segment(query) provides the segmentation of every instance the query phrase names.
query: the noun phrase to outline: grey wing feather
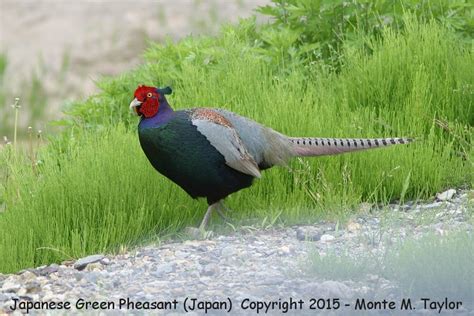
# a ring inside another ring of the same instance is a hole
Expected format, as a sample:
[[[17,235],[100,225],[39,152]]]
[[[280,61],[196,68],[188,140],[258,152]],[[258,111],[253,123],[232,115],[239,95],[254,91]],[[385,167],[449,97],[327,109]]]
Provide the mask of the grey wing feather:
[[[234,128],[232,127],[222,125],[203,119],[193,119],[192,124],[196,126],[198,131],[206,137],[213,147],[215,147],[224,157],[227,165],[232,168],[246,174],[259,178],[261,177],[260,171],[256,162],[252,156],[248,152],[242,141]]]
[[[293,152],[292,145],[287,136],[284,135],[270,128],[264,126],[252,120],[229,111],[221,109],[217,109],[215,110],[230,121],[239,135],[242,141],[261,169],[265,169],[277,165],[285,165],[289,159],[295,156]]]

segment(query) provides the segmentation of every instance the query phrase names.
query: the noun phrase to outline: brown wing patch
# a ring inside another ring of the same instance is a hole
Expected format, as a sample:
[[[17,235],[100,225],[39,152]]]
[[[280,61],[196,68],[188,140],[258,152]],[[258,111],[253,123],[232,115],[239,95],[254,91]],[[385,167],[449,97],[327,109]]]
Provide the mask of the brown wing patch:
[[[207,120],[216,124],[232,128],[233,126],[229,120],[228,120],[222,115],[211,109],[201,108],[197,108],[199,109],[194,109],[192,113],[192,119],[196,119]]]

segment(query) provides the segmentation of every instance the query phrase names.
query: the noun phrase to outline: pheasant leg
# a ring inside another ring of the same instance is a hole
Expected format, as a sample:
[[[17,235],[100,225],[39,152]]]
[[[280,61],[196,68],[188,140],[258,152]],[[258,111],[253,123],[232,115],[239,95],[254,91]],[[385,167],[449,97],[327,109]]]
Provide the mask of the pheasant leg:
[[[229,218],[225,215],[226,210],[219,208],[217,208],[215,209],[219,216],[226,222],[230,222]]]
[[[203,231],[205,230],[211,217],[213,209],[216,208],[216,207],[218,203],[213,203],[215,204],[209,205],[209,206],[199,227],[200,230]]]
[[[224,200],[223,199],[221,200],[218,202],[217,202],[219,205],[221,209],[224,213],[232,212],[233,210],[228,207],[224,204]]]
[[[226,222],[230,222],[229,218],[225,215],[226,212],[230,210],[224,205],[222,200],[219,201],[209,206],[205,215],[199,227],[200,230],[203,231],[205,230],[207,226],[212,215],[212,212],[215,210],[220,217]]]

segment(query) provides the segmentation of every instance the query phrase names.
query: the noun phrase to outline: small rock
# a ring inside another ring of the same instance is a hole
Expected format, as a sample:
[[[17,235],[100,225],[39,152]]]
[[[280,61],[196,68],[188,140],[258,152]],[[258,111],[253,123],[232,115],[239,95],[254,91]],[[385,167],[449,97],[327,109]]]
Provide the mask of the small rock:
[[[217,275],[220,271],[220,269],[218,265],[216,264],[210,264],[203,266],[203,267],[200,274],[206,276],[212,276]]]
[[[203,241],[191,240],[187,240],[183,242],[183,244],[184,246],[192,248],[196,248],[200,247],[203,243]],[[188,227],[184,230],[190,230],[191,228],[192,227]]]
[[[285,280],[285,278],[280,276],[276,276],[265,273],[260,273],[258,275],[256,283],[259,285],[271,286],[274,285],[282,285]]]
[[[208,251],[208,247],[204,245],[203,245],[201,246],[200,246],[196,248],[195,249],[201,252],[205,252]]]
[[[437,202],[433,203],[427,204],[421,206],[420,208],[425,209],[425,210],[428,209],[440,208],[443,204],[442,202]]]
[[[57,296],[56,294],[55,296],[55,294],[51,292],[48,292],[43,296],[42,301],[57,301],[59,300]]]
[[[98,279],[100,276],[100,272],[95,271],[91,271],[91,272],[85,274],[84,279],[93,284],[96,284]]]
[[[204,258],[200,258],[198,261],[199,264],[204,265],[210,264],[213,261],[211,260],[207,257],[202,257]]]
[[[456,194],[456,190],[454,189],[450,189],[448,190],[443,192],[436,195],[436,199],[439,201],[445,201],[449,200]]]
[[[435,214],[435,218],[438,219],[439,219],[445,216],[447,214],[444,212],[437,212],[439,213]]]
[[[108,258],[107,257],[103,258],[100,262],[102,263],[100,264],[107,265],[111,264],[111,260]]]
[[[4,283],[3,282],[2,290],[5,292],[15,292],[19,290],[20,289],[20,285],[18,281],[19,280],[13,280],[11,276],[10,278],[6,279]]]
[[[42,285],[38,282],[30,282],[25,285],[24,288],[26,291],[26,293],[30,294],[35,293],[39,293],[41,290]],[[19,293],[18,291],[18,295],[21,295]]]
[[[191,254],[188,252],[186,252],[178,250],[175,252],[175,256],[180,259],[184,259],[188,257]]]
[[[73,260],[67,260],[62,262],[61,261],[61,265],[67,267],[72,266],[70,265],[74,265],[75,261]]]
[[[60,279],[60,278],[57,273],[52,273],[46,276],[50,279],[50,280],[55,281],[59,279]]]
[[[79,282],[80,281],[84,278],[84,273],[80,272],[76,272],[74,275],[75,280]]]
[[[78,260],[74,263],[74,268],[78,270],[82,270],[89,264],[94,263],[100,261],[104,258],[104,256],[99,254],[100,255],[93,255],[86,257],[82,258]]]
[[[21,277],[23,281],[27,281],[34,280],[37,276],[36,274],[30,271],[26,271],[21,274]]]
[[[336,230],[336,226],[338,226],[338,224],[334,223],[328,223],[322,226],[323,228],[323,232],[332,232]]]
[[[49,266],[47,266],[41,269],[38,268],[36,271],[37,274],[42,276],[46,276],[52,273],[54,273],[58,271],[59,267],[60,266],[56,264],[52,264]]]
[[[296,236],[298,240],[303,241],[316,241],[320,240],[321,236],[321,233],[315,229],[307,228],[304,229],[300,227],[298,227],[296,231]]]
[[[367,277],[369,282],[377,282],[379,280],[379,276],[378,275],[370,274]]]
[[[288,254],[290,253],[290,249],[289,247],[285,245],[285,246],[280,247],[279,250],[279,254]]]
[[[348,231],[354,233],[358,232],[361,229],[361,225],[359,223],[351,221],[351,222],[348,223],[347,228]]]
[[[17,295],[20,296],[25,296],[27,294],[27,290],[25,288],[21,288],[17,291]]]
[[[310,281],[312,282],[306,282],[301,285],[301,287],[304,291],[306,293],[320,293],[322,290],[321,284],[315,281]]]
[[[221,256],[224,258],[230,257],[235,255],[236,253],[236,249],[234,247],[228,246],[221,250]]]
[[[321,284],[321,288],[323,288],[326,292],[327,290],[327,296],[330,297],[335,297],[348,298],[352,296],[352,290],[347,286],[343,283],[335,281],[326,281]]]
[[[100,262],[96,262],[94,263],[89,264],[85,267],[85,271],[98,271],[103,270],[103,267],[101,263]]]
[[[171,273],[175,271],[175,264],[173,263],[166,263],[158,266],[156,268],[152,273],[153,275],[157,277],[161,277],[166,274]]]
[[[328,242],[334,240],[335,238],[334,236],[327,234],[323,234],[320,239],[323,242]]]
[[[35,302],[33,301],[38,301],[40,297],[38,294],[33,294],[26,296],[28,297],[32,300],[31,301]]]
[[[0,293],[0,302],[2,302],[6,301],[10,299],[10,296],[6,295],[8,294]]]

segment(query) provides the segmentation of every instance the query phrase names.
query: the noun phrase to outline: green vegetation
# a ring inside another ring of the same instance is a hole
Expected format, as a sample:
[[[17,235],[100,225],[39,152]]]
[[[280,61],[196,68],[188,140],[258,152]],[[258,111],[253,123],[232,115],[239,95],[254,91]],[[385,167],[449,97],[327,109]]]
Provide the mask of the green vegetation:
[[[415,136],[418,141],[412,145],[319,159],[294,160],[289,169],[279,168],[265,172],[263,179],[250,188],[232,195],[228,201],[234,221],[284,223],[302,222],[320,216],[337,217],[362,201],[386,203],[398,198],[413,199],[426,198],[447,187],[472,186],[474,109],[472,101],[473,58],[468,46],[452,31],[433,20],[422,22],[407,14],[401,22],[404,28],[383,28],[377,36],[355,31],[352,36],[365,45],[353,45],[351,40],[341,42],[340,66],[333,68],[331,58],[307,59],[292,55],[298,46],[280,47],[291,57],[276,59],[268,58],[268,53],[275,49],[272,43],[262,44],[262,32],[269,27],[259,28],[254,19],[242,20],[238,26],[226,26],[218,37],[189,37],[177,43],[154,44],[145,52],[146,62],[135,70],[97,83],[103,92],[84,101],[72,104],[68,110],[68,118],[59,123],[66,126],[65,130],[37,153],[33,168],[29,159],[9,148],[0,151],[0,164],[6,171],[1,173],[0,204],[4,201],[5,209],[0,215],[0,272],[12,272],[22,268],[98,252],[115,250],[122,245],[135,244],[154,235],[173,234],[188,225],[197,225],[206,208],[205,201],[193,201],[175,185],[154,171],[139,148],[136,132],[136,118],[129,113],[128,105],[138,84],[174,87],[174,93],[168,100],[177,109],[198,106],[215,106],[229,109],[290,135],[332,137]]]
[[[6,96],[4,90],[5,73],[7,65],[7,58],[5,54],[1,53],[0,54],[0,104],[2,105],[6,103]],[[2,117],[0,120],[2,127],[6,125],[8,121],[7,119],[7,115],[1,111],[0,112],[0,113]],[[0,132],[2,132],[1,128]]]
[[[468,43],[474,34],[473,22],[471,15],[473,6],[465,0],[454,0],[448,1],[442,0],[420,1],[416,0],[390,1],[300,0],[273,0],[274,5],[269,5],[259,8],[259,12],[272,17],[272,23],[260,31],[258,38],[266,49],[262,50],[263,54],[273,59],[290,58],[297,58],[301,60],[323,60],[331,66],[338,68],[344,63],[344,49],[349,45],[366,49],[369,53],[372,48],[366,44],[361,34],[378,38],[383,37],[383,30],[388,27],[397,31],[403,30],[406,26],[404,20],[406,12],[410,12],[420,21],[426,22],[433,18],[444,26],[459,35],[460,39]]]
[[[429,297],[433,299],[438,299],[446,297],[455,298],[473,306],[472,295],[474,288],[474,277],[472,265],[474,258],[474,240],[472,234],[460,230],[441,237],[431,234],[418,239],[409,238],[405,241],[388,249],[383,257],[368,254],[356,256],[331,254],[323,257],[316,254],[312,255],[309,260],[309,273],[333,280],[362,279],[369,275],[377,275],[396,282],[400,287],[403,297]]]
[[[181,201],[187,201],[184,193],[176,192],[172,186],[164,186],[158,177],[150,177],[146,158],[138,154],[140,149],[135,137],[130,133],[126,133],[122,125],[110,130],[96,134],[84,134],[79,145],[74,139],[70,139],[63,155],[57,155],[48,147],[40,151],[41,160],[45,162],[37,167],[37,175],[29,170],[12,168],[7,193],[7,197],[12,195],[17,204],[7,209],[1,218],[1,232],[2,255],[8,260],[2,260],[2,270],[13,271],[25,266],[33,266],[39,263],[80,256],[86,253],[104,251],[112,245],[126,244],[131,240],[136,240],[151,232],[175,231],[186,218],[194,219],[197,215],[190,202],[185,205],[174,204],[175,198]],[[22,159],[9,150],[2,153],[10,156],[9,159]],[[115,161],[121,154],[134,160],[121,159]],[[58,144],[54,143],[50,147],[54,147]],[[93,164],[90,157],[94,157]]]

